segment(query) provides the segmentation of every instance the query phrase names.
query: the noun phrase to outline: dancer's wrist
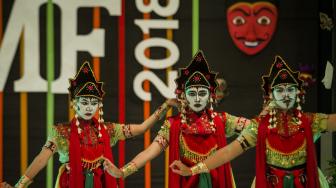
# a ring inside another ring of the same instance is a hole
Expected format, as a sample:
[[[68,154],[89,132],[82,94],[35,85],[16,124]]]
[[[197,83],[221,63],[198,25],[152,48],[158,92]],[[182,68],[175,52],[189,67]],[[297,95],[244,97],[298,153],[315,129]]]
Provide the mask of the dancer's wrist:
[[[192,175],[200,174],[201,173],[208,173],[209,171],[209,170],[205,163],[204,162],[200,162],[198,163],[192,167],[190,168],[191,174]]]
[[[17,188],[25,188],[29,186],[27,185],[29,185],[33,182],[32,179],[25,175],[22,175],[21,177],[15,185],[14,187]]]
[[[131,162],[127,164],[123,167],[121,169],[123,176],[124,179],[130,175],[138,171],[138,169],[135,163],[136,162],[131,161],[133,162]]]

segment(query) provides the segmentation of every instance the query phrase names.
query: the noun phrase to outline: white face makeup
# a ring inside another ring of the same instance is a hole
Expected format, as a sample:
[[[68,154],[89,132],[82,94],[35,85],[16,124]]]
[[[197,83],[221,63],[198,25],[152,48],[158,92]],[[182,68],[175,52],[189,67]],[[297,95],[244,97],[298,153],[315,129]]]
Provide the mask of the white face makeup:
[[[275,102],[279,108],[283,110],[287,110],[293,108],[294,104],[295,104],[297,95],[297,91],[298,89],[296,85],[288,84],[281,84],[276,86],[275,86],[272,93],[273,93],[273,97]]]
[[[188,102],[188,104],[189,108],[196,112],[200,112],[201,111],[207,106],[209,99],[210,94],[209,89],[208,89],[204,87],[190,87],[186,89],[186,99]]]
[[[98,104],[99,102],[97,98],[89,97],[78,97],[76,101],[76,112],[78,115],[80,117],[85,120],[90,120],[95,114],[98,108]]]

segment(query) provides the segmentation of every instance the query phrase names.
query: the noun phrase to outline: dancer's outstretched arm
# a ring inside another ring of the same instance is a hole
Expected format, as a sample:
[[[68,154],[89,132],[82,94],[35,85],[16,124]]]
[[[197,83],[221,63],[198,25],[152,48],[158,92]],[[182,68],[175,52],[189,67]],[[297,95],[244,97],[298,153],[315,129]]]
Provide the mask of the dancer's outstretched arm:
[[[104,164],[105,169],[113,176],[118,178],[121,177],[125,178],[135,172],[140,168],[144,166],[147,162],[151,160],[157,156],[164,150],[168,147],[169,142],[169,138],[170,122],[166,120],[154,140],[151,144],[150,146],[140,153],[121,169],[116,168],[113,164],[108,161],[107,160]]]
[[[134,136],[142,134],[147,130],[151,128],[156,122],[164,117],[169,109],[169,108],[178,106],[178,103],[176,99],[167,99],[153,114],[142,123],[140,124],[130,124],[129,130],[131,135],[125,135],[127,139],[127,136]]]
[[[121,178],[119,177],[125,178],[130,175],[134,173],[139,169],[143,167],[146,163],[156,157],[161,153],[162,149],[162,148],[158,142],[153,142],[150,146],[140,153],[134,158],[130,162],[120,169],[116,168],[111,162],[105,161],[104,166],[105,170],[111,175],[117,178]]]
[[[16,182],[15,188],[21,188],[26,187],[30,184],[32,183],[32,179],[47,165],[49,159],[52,157],[56,150],[56,146],[53,142],[49,141],[47,141],[47,142],[40,152],[34,159],[27,169],[24,174],[17,183]],[[5,182],[4,182],[0,184],[0,188],[11,187],[13,187]]]
[[[236,140],[223,148],[220,149],[215,153],[202,162],[190,168],[185,165],[180,161],[174,161],[170,166],[173,172],[183,176],[189,176],[204,172],[208,172],[208,171],[216,168],[230,161],[238,156],[244,152],[242,148],[240,143]]]

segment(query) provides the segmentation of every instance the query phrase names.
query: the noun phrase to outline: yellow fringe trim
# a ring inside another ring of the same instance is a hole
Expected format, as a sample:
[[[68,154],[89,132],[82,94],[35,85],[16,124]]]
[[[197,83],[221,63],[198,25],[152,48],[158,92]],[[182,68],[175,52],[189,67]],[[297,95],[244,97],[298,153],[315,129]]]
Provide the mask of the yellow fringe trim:
[[[301,146],[294,150],[294,151],[287,153],[278,150],[278,149],[271,147],[267,139],[266,142],[267,150],[266,148],[267,164],[268,164],[284,168],[291,168],[291,167],[303,164],[306,162],[306,141],[305,139]]]
[[[190,149],[186,143],[186,142],[182,134],[180,136],[180,147],[182,155],[186,158],[195,163],[197,163],[204,160],[209,156],[213,154],[217,149],[218,146],[216,145],[212,148],[206,153],[204,154],[197,152],[194,151]]]

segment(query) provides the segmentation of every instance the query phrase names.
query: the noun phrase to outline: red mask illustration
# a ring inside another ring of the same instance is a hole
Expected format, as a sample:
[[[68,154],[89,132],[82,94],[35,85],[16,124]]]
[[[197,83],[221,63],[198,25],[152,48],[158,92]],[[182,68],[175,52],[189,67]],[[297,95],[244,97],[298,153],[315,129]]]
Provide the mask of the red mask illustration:
[[[277,8],[274,4],[267,2],[258,2],[254,3],[240,2],[234,4],[228,8],[227,13],[227,19],[228,27],[230,35],[233,40],[234,44],[242,51],[248,55],[254,55],[256,54],[266,47],[266,46],[270,41],[275,31],[277,21],[278,13]]]

